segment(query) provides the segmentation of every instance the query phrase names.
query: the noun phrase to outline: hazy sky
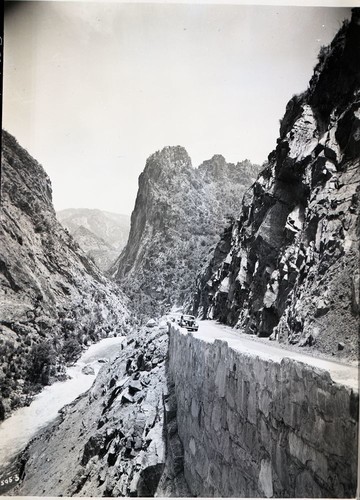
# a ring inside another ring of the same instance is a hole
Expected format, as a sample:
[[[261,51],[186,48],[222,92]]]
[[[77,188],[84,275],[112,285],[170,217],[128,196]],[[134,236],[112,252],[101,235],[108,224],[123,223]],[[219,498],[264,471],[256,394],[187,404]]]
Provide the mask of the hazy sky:
[[[223,154],[228,161],[235,162],[248,158],[261,164],[276,145],[280,119],[291,96],[306,89],[320,46],[330,42],[344,19],[351,16],[346,8],[274,7],[231,5],[122,4],[104,2],[16,2],[17,6],[7,10],[5,21],[4,104],[3,126],[42,164],[52,180],[55,209],[86,207],[131,214],[137,191],[137,180],[149,155],[167,145],[183,145],[187,150],[195,166],[217,153]]]

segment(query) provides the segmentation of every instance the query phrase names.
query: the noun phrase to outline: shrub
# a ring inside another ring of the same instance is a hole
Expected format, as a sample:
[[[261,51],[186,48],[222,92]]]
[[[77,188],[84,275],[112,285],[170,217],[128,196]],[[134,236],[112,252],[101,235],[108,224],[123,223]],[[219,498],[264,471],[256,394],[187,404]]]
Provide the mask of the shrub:
[[[12,398],[10,405],[12,410],[13,409],[16,409],[21,403],[21,398],[18,396],[14,396],[13,400]]]
[[[29,364],[28,368],[27,373],[29,380],[35,383],[40,383],[46,386],[49,382],[51,366],[56,363],[56,354],[52,346],[49,342],[43,342],[33,346],[30,351],[29,358]]]
[[[62,353],[64,357],[66,362],[71,362],[76,360],[79,356],[81,352],[81,348],[79,343],[76,339],[72,338],[70,338],[64,342],[62,350]]]
[[[1,385],[1,394],[3,398],[9,398],[11,394],[11,390],[8,384],[4,382]]]
[[[5,409],[3,404],[1,400],[0,403],[0,421],[3,421],[5,418]]]

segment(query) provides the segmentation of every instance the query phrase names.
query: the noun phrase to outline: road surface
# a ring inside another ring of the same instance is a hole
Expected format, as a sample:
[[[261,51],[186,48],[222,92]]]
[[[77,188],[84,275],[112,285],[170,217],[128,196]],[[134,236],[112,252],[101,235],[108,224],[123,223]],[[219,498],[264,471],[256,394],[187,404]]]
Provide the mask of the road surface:
[[[280,362],[285,358],[289,358],[317,368],[326,370],[330,375],[333,381],[350,387],[358,392],[359,378],[359,370],[358,363],[353,362],[348,364],[323,358],[313,356],[293,350],[287,346],[282,345],[264,338],[260,338],[242,333],[230,327],[218,323],[214,321],[205,320],[199,322],[199,332],[193,332],[194,337],[210,342],[219,339],[227,342],[232,349],[257,356],[264,359],[269,359]]]

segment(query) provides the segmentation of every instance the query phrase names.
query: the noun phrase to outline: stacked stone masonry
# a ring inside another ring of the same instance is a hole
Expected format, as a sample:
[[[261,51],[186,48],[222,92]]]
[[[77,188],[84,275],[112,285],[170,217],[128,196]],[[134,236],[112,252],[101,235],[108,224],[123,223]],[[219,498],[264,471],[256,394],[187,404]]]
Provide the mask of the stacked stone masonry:
[[[229,349],[227,342],[218,340],[209,344],[171,324],[169,328],[170,339],[169,354],[169,374],[174,383],[177,402],[177,418],[179,435],[184,447],[184,475],[193,496],[250,497],[354,497],[356,493],[357,461],[358,394],[351,389],[333,382],[328,373],[286,358],[281,363]]]

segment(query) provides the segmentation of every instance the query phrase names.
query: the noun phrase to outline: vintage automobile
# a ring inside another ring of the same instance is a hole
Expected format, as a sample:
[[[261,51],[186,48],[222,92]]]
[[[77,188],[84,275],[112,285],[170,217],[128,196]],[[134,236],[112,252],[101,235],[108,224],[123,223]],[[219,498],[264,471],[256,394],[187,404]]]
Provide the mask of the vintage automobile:
[[[199,326],[194,316],[190,315],[182,315],[179,320],[178,322],[179,326],[186,328],[189,331],[198,331]]]

